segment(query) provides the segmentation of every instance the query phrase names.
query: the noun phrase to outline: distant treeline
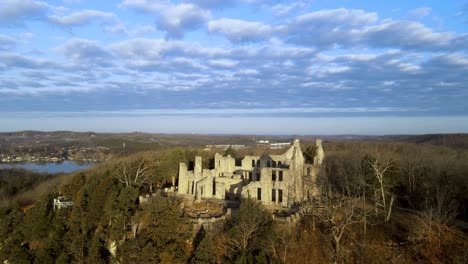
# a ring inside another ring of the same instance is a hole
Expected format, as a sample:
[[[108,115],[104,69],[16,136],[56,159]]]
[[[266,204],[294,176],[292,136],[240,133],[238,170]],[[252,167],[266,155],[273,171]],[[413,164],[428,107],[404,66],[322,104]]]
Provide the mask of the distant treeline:
[[[460,219],[468,221],[468,149],[439,146],[428,144],[418,144],[398,142],[371,142],[338,141],[325,143],[327,159],[326,169],[334,184],[343,188],[343,184],[350,184],[359,185],[359,180],[371,180],[365,184],[373,184],[374,178],[369,164],[378,162],[382,165],[389,165],[385,176],[388,182],[386,187],[393,195],[398,206],[419,210],[426,210],[437,207],[443,207],[447,210],[454,210],[453,215]]]
[[[0,169],[0,206],[2,205],[9,204],[19,196],[17,195],[23,194],[34,189],[42,183],[53,180],[59,176],[45,173],[39,173],[27,170],[15,168],[9,169]],[[33,197],[30,198],[33,200]]]
[[[384,139],[389,141],[398,142],[403,142],[421,144],[428,144],[456,148],[461,148],[468,149],[468,134],[427,134],[425,135],[400,135],[390,136],[392,135],[381,137]]]

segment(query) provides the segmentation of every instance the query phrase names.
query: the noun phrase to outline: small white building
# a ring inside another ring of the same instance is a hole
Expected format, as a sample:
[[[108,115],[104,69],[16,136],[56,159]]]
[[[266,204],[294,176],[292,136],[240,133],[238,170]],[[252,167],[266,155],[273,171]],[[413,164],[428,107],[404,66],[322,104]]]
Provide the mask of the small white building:
[[[71,201],[65,201],[65,200],[63,196],[59,196],[59,197],[53,199],[53,208],[55,212],[56,208],[58,209],[65,208],[73,206],[73,202]]]
[[[286,143],[271,143],[270,146],[271,149],[282,149],[290,146],[292,144],[288,142],[284,142]]]

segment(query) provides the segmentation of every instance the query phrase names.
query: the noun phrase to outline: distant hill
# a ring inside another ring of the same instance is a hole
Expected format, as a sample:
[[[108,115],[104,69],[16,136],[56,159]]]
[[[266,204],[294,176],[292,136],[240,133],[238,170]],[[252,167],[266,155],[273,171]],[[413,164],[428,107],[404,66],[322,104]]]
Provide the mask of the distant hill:
[[[421,144],[429,144],[445,146],[449,147],[464,148],[468,148],[468,134],[427,134],[423,135],[393,135],[381,137],[385,140],[393,141],[398,142],[407,142]]]
[[[440,146],[445,146],[455,148],[459,148],[468,149],[468,134],[435,134],[413,135],[387,135],[379,136],[357,135],[338,135],[306,136],[303,137],[304,141],[309,141],[314,138],[321,138],[327,141],[375,141],[398,142],[403,142],[419,144],[430,144]]]
[[[214,134],[210,135],[190,134],[165,134],[134,132],[132,133],[106,133],[84,132],[58,131],[51,132],[33,131],[20,131],[16,132],[0,133],[0,148],[7,148],[27,145],[30,147],[38,146],[53,145],[62,147],[66,145],[79,145],[89,147],[93,147],[100,146],[112,149],[121,149],[124,142],[127,149],[136,151],[153,149],[155,148],[181,146],[179,147],[194,146],[201,146],[211,144],[225,144],[229,145],[240,144],[250,145],[254,144],[259,140],[268,140],[271,142],[290,142],[295,138],[300,138],[303,143],[307,144],[312,143],[315,139],[320,138],[326,141],[372,141],[405,142],[420,144],[428,144],[458,148],[468,149],[468,134],[436,134],[414,135],[384,135],[380,136],[368,135],[240,135]]]

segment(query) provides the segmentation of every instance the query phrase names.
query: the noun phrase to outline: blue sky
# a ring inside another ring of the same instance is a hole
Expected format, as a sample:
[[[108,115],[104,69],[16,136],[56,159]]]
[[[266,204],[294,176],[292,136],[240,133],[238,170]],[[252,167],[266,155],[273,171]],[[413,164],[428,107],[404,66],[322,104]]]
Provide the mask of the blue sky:
[[[32,0],[0,0],[0,131],[24,130],[135,131],[174,133],[308,134],[403,134],[468,132],[468,2],[458,1],[309,1],[213,0],[170,1],[131,0],[109,1],[69,0],[46,1]]]

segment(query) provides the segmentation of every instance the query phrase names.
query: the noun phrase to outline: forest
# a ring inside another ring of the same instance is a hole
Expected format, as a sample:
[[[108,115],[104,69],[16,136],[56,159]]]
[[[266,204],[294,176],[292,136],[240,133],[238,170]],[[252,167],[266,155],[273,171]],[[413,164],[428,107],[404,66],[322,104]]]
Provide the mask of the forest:
[[[307,213],[294,225],[287,225],[276,222],[269,211],[255,200],[245,198],[227,219],[200,228],[182,213],[181,208],[183,201],[176,196],[164,194],[161,189],[170,185],[177,173],[178,163],[193,161],[196,154],[203,156],[204,166],[208,168],[214,153],[196,147],[170,148],[140,152],[102,163],[92,168],[66,176],[66,180],[55,181],[55,187],[38,191],[34,196],[17,197],[35,184],[24,180],[24,184],[7,175],[20,174],[28,176],[26,172],[1,172],[0,177],[0,191],[3,201],[0,211],[0,260],[4,263],[416,263],[466,263],[468,259],[468,161],[467,148],[439,145],[378,141],[346,141],[332,140],[324,142],[325,162],[317,180],[321,195],[302,205]],[[74,202],[73,207],[54,210],[52,200],[59,194]],[[229,149],[225,151],[238,158],[249,154],[262,153],[265,149],[247,149],[240,151]],[[150,202],[139,203],[139,194],[154,193]],[[314,147],[304,144],[305,158],[313,156]],[[45,182],[55,176],[41,176]]]

